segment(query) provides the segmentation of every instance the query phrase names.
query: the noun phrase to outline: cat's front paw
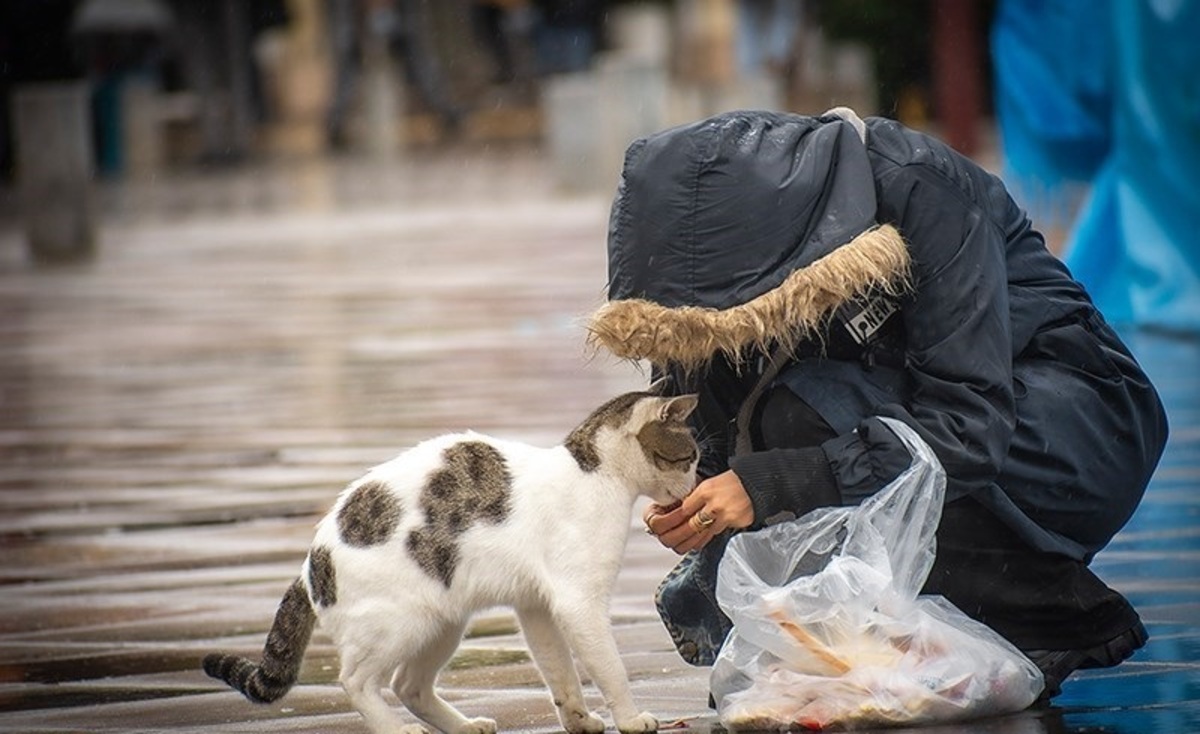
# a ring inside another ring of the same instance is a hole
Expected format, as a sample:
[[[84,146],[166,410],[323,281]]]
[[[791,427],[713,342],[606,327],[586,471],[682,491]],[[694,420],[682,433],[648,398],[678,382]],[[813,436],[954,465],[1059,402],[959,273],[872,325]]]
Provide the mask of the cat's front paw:
[[[496,734],[497,730],[497,725],[494,720],[480,717],[469,719],[453,734]]]
[[[603,719],[585,709],[569,710],[560,711],[560,722],[567,734],[599,734],[605,730],[606,725]]]
[[[626,720],[617,722],[617,727],[621,734],[636,734],[648,732],[654,732],[658,730],[658,721],[653,715],[643,712],[637,716]]]

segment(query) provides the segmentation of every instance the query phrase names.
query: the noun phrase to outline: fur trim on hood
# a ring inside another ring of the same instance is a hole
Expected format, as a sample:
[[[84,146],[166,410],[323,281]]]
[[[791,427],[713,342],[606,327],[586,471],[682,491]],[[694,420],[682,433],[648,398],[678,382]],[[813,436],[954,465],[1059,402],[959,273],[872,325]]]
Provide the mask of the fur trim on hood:
[[[742,304],[723,309],[692,306],[667,307],[643,298],[612,300],[594,313],[587,327],[589,345],[603,347],[618,357],[634,360],[645,359],[660,367],[671,365],[694,371],[720,352],[737,362],[754,349],[766,352],[778,346],[789,351],[805,338],[821,338],[823,327],[839,307],[877,290],[895,296],[907,290],[910,264],[908,249],[899,232],[889,224],[869,229],[816,261],[791,272],[780,285]]]

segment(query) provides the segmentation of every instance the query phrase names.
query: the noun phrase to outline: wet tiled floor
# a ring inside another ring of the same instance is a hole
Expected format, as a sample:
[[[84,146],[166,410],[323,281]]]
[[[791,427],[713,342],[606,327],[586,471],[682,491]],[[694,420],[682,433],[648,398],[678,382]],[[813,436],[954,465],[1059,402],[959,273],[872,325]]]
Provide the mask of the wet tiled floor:
[[[586,351],[579,320],[602,299],[607,201],[603,196],[567,198],[555,192],[544,163],[528,151],[517,149],[416,156],[389,166],[356,161],[298,161],[106,186],[100,256],[91,264],[41,270],[27,264],[16,221],[0,222],[0,731],[364,732],[338,686],[332,648],[318,632],[296,688],[278,704],[256,707],[202,675],[197,661],[215,647],[257,654],[279,598],[297,571],[316,519],[343,484],[367,467],[434,433],[467,427],[542,444],[555,443],[601,399],[645,382],[645,374]],[[1103,576],[1137,603],[1153,636],[1148,646],[1120,669],[1080,673],[1051,709],[937,730],[997,734],[1198,732],[1200,721],[1200,340],[1136,333],[1130,340],[1164,392],[1174,426],[1168,452],[1140,511],[1095,564]],[[706,730],[715,723],[706,706],[706,671],[689,668],[676,657],[650,603],[652,590],[675,559],[641,533],[632,533],[612,612],[639,703],[666,720]],[[499,611],[482,618],[442,683],[470,715],[494,715],[504,730],[555,730],[554,714],[509,615]]]

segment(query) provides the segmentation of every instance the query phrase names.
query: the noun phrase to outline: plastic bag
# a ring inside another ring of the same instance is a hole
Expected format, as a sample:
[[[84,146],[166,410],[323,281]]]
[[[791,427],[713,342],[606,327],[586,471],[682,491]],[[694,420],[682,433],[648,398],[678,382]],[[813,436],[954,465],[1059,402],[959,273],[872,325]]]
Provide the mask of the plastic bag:
[[[914,456],[911,466],[889,485],[857,507],[824,508],[793,521],[732,538],[718,570],[717,601],[735,624],[714,665],[710,685],[723,726],[731,730],[851,728],[950,721],[1022,710],[1032,704],[1043,688],[1042,674],[1032,662],[998,634],[970,618],[941,597],[917,596],[932,566],[945,486],[945,473],[930,449],[911,428],[895,420],[881,418]]]

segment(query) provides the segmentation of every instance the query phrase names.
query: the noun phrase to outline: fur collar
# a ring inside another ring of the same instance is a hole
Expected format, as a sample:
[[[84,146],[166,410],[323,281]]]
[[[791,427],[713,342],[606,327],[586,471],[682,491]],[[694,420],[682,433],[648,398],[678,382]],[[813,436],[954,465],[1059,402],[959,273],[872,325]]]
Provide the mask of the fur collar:
[[[806,266],[793,271],[779,286],[745,303],[723,310],[691,306],[668,308],[645,299],[622,299],[608,302],[593,314],[587,326],[589,345],[603,347],[618,357],[634,360],[645,359],[659,367],[678,366],[690,371],[701,366],[719,351],[736,363],[753,350],[768,351],[778,346],[790,351],[803,339],[820,337],[823,328],[839,307],[877,290],[894,296],[908,290],[910,260],[906,244],[898,231],[889,224],[865,231],[846,244]]]

